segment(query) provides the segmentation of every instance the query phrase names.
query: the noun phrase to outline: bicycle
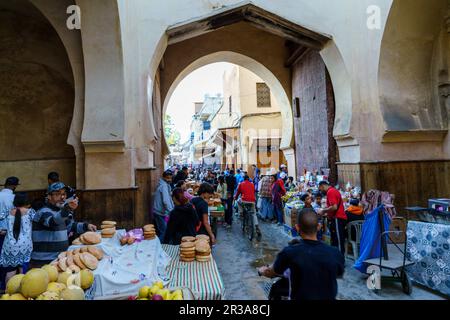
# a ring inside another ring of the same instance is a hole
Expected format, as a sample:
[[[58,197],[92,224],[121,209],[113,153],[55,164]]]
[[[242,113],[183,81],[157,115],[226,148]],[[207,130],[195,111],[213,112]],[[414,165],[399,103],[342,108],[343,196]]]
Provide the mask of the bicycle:
[[[244,235],[247,234],[249,240],[252,241],[256,232],[257,238],[259,242],[261,239],[261,234],[259,230],[255,225],[254,222],[254,215],[256,214],[255,209],[255,204],[250,202],[241,202],[242,212],[242,230]]]

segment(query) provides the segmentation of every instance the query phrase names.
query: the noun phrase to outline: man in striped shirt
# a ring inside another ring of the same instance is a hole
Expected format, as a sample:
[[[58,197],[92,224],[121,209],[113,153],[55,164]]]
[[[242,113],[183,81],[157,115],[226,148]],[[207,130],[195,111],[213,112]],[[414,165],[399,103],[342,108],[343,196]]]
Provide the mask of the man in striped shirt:
[[[81,234],[87,231],[96,231],[96,226],[85,223],[80,223],[74,222],[73,215],[73,211],[77,209],[78,205],[78,199],[76,198],[66,202],[66,198],[65,185],[61,182],[52,183],[48,188],[48,193],[46,202],[44,207],[38,210],[33,218],[33,229],[32,233],[33,245],[33,250],[31,258],[31,267],[40,267],[56,259],[60,252],[66,251],[69,245],[68,237],[70,232]]]

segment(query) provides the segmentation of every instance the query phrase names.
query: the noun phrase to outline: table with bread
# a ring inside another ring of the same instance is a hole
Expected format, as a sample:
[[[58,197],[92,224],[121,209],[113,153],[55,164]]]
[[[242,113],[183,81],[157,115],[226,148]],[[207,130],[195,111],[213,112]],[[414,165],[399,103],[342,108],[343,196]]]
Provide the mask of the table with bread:
[[[195,237],[183,237],[180,245],[178,246],[163,244],[162,246],[171,259],[168,268],[169,287],[187,287],[194,293],[195,299],[202,300],[220,300],[224,298],[224,285],[216,264],[211,254],[211,249],[208,236],[202,235],[198,235]]]
[[[93,298],[104,298],[110,296],[124,296],[135,293],[141,287],[159,281],[168,282],[166,267],[170,259],[162,248],[160,241],[156,237],[155,226],[150,224],[134,230],[141,230],[140,235],[135,237],[125,230],[118,228],[115,221],[106,220],[101,223],[100,231],[94,232],[86,232],[72,242],[72,244],[67,251],[60,254],[57,260],[52,262],[60,271],[72,270],[76,272],[83,269],[90,269],[94,273]],[[122,242],[126,238],[126,243]]]

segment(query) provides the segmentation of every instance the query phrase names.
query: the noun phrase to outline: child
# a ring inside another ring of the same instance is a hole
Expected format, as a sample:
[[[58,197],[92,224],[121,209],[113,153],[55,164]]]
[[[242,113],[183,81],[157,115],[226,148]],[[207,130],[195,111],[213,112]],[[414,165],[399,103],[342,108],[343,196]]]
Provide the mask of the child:
[[[32,234],[32,218],[34,211],[31,207],[31,203],[28,199],[27,195],[23,193],[19,193],[15,195],[13,203],[14,207],[7,218],[7,232],[0,257],[0,265],[8,269],[8,275],[1,275],[6,277],[4,284],[14,275],[18,272],[21,273],[26,273],[33,249]]]
[[[363,210],[361,206],[359,206],[359,200],[355,198],[351,198],[353,199],[350,199],[350,204],[346,211],[346,213],[348,220],[346,221],[350,222],[360,220],[364,220]]]
[[[322,205],[322,196],[320,192],[319,191],[315,191],[313,194],[314,200],[314,204],[313,202],[312,206],[316,213],[318,213],[318,210],[321,209]]]

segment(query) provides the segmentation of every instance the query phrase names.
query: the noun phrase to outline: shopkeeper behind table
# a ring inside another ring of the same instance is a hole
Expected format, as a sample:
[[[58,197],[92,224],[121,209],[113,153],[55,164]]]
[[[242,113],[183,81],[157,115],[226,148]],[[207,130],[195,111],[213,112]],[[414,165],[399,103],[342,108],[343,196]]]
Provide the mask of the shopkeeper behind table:
[[[78,198],[71,199],[65,206],[66,198],[65,185],[61,182],[51,184],[48,188],[48,194],[45,206],[37,211],[33,218],[33,229],[32,233],[33,245],[32,259],[30,264],[32,268],[38,268],[56,259],[59,253],[68,249],[69,245],[67,228],[70,226],[72,232],[81,234],[87,231],[96,231],[96,226],[86,223],[81,223],[73,221],[73,211],[77,209],[78,205]]]
[[[208,204],[207,200],[211,198],[214,194],[214,190],[213,186],[208,183],[202,183],[199,188],[198,192],[198,196],[193,198],[191,201],[195,208],[200,222],[200,227],[197,232],[197,234],[204,234],[210,237],[211,244],[215,244],[216,240],[209,223]]]

